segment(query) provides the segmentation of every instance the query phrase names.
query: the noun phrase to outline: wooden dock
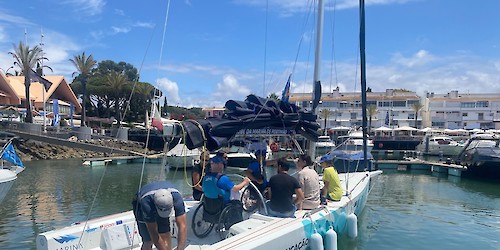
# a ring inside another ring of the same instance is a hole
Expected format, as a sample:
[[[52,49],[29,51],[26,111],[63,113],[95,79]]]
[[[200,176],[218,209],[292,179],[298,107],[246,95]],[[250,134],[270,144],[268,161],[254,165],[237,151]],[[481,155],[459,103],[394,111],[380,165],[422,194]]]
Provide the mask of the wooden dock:
[[[441,173],[446,173],[453,176],[461,176],[462,171],[466,171],[467,167],[460,165],[451,163],[427,161],[419,159],[413,158],[408,158],[403,160],[378,160],[374,162],[376,169],[392,169],[400,171],[417,170],[427,170],[432,172]]]
[[[131,156],[115,156],[109,157],[91,158],[87,158],[83,159],[84,163],[82,164],[89,166],[96,166],[115,165],[131,163],[141,163],[144,161],[147,163],[161,163],[163,159],[163,154],[154,154],[156,155],[151,155],[145,156],[147,157],[137,155]]]

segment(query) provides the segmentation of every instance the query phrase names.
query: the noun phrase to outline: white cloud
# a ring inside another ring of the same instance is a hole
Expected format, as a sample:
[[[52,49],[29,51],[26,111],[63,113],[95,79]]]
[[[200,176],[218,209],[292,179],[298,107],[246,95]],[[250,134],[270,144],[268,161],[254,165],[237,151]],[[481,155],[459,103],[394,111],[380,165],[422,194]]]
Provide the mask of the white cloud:
[[[132,26],[136,27],[149,28],[154,28],[155,24],[154,23],[146,22],[142,22],[138,21]]]
[[[114,10],[115,14],[122,16],[125,16],[125,12],[121,9],[116,9]]]
[[[399,53],[394,55],[392,59],[395,63],[403,65],[407,67],[411,67],[420,66],[427,64],[431,62],[435,59],[435,57],[425,50],[420,50],[412,56],[410,57],[405,57]]]
[[[16,16],[6,13],[2,10],[0,10],[0,21],[4,21],[4,22],[17,24],[22,25],[32,25],[34,24],[25,18],[24,17]]]
[[[166,78],[161,78],[157,80],[157,85],[160,90],[163,91],[163,95],[167,97],[167,102],[171,105],[175,105],[181,102],[181,99],[179,95],[179,90],[178,85],[177,83]]]
[[[83,14],[90,16],[94,16],[102,13],[103,9],[106,4],[107,3],[103,0],[69,0],[62,2],[65,4],[70,4],[75,6],[75,10],[78,12],[83,12]]]
[[[251,90],[245,86],[241,85],[238,81],[234,75],[233,75],[228,74],[223,76],[223,81],[217,84],[216,90],[214,91],[213,95],[216,97],[226,98],[233,99],[240,99],[245,96],[251,93]]]
[[[0,43],[5,42],[9,39],[7,39],[8,37],[4,29],[4,27],[0,26]]]
[[[125,33],[131,32],[129,31],[132,30],[128,27],[117,27],[113,26],[111,27],[112,31],[112,34]]]

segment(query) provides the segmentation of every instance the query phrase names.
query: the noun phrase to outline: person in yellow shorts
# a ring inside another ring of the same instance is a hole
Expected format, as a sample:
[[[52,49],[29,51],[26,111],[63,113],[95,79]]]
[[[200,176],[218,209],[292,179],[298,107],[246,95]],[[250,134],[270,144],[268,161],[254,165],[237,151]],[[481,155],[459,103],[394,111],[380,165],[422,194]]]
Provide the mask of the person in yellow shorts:
[[[324,186],[321,192],[321,198],[322,204],[326,204],[326,199],[334,201],[338,201],[341,199],[343,192],[338,173],[332,164],[333,160],[332,156],[328,155],[324,155],[320,160],[320,164],[323,169],[323,178]]]

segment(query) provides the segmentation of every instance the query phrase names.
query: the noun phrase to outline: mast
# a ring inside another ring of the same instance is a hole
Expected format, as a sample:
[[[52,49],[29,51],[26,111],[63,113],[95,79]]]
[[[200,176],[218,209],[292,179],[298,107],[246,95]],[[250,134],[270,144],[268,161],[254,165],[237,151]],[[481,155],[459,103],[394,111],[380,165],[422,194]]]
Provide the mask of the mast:
[[[47,127],[46,122],[46,115],[47,117],[46,110],[45,89],[45,86],[42,86],[42,90],[43,108],[43,114],[44,112],[43,119],[43,131],[44,133],[47,131],[46,128]],[[41,73],[40,76],[43,77],[43,61],[44,57],[43,46],[44,46],[43,39],[44,36],[42,28],[41,27],[40,40],[40,45],[41,51],[40,62],[41,66],[40,69]]]
[[[360,71],[361,77],[361,86],[362,108],[362,118],[363,140],[363,147],[364,165],[365,170],[368,168],[367,153],[367,116],[366,79],[366,69],[365,46],[365,19],[364,0],[359,0],[360,10],[360,59],[361,67]]]
[[[322,47],[323,33],[324,11],[324,0],[318,0],[318,11],[316,31],[315,59],[314,70],[313,83],[312,102],[312,114],[315,115],[315,109],[318,104],[319,100],[321,96],[320,74],[321,55]],[[315,156],[315,143],[311,141],[309,148],[309,154],[313,160]]]

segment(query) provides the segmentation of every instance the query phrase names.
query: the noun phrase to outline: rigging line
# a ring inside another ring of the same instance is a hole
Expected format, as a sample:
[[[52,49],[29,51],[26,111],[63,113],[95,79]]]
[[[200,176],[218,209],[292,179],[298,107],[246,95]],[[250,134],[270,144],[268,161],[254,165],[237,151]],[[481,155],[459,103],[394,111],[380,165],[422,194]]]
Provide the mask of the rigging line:
[[[266,80],[267,54],[267,45],[268,27],[268,19],[269,5],[269,1],[267,0],[266,3],[266,7],[265,24],[265,28],[264,47],[264,65],[263,84],[263,97],[267,96],[266,95]]]
[[[104,170],[99,182],[96,190],[97,190],[93,198],[92,203],[91,205],[85,221],[84,227],[86,227],[88,222],[90,219],[90,215],[96,202],[98,193],[102,185],[107,168],[108,163],[110,162],[105,162]],[[135,87],[135,85],[138,81],[140,73],[142,70],[146,56],[149,50],[155,29],[154,28],[150,38],[150,39],[140,66],[138,71],[138,75],[134,83],[133,87],[132,92],[129,98],[128,105],[130,105],[130,100],[134,91]],[[149,137],[149,130],[144,154],[143,165],[143,170],[141,171],[141,175],[139,187],[141,186],[142,179],[143,175],[145,162],[145,158],[147,153],[147,148]],[[115,147],[111,147],[109,152],[110,156],[116,148]],[[79,242],[80,244],[83,235],[86,231],[82,231]],[[121,123],[124,119],[120,120],[119,127],[122,127]],[[119,136],[117,132],[116,137]],[[123,119],[125,116],[124,114]],[[127,111],[127,106],[126,109]]]
[[[156,79],[158,79],[159,75],[159,71],[162,61],[163,51],[165,39],[166,33],[166,31],[168,20],[170,5],[171,0],[168,0],[167,8],[165,17],[163,33],[162,37],[162,41],[160,49],[160,54],[157,71],[157,75]],[[156,84],[158,85],[157,82]]]
[[[336,0],[334,0],[333,5],[332,24],[332,53],[331,68],[335,75],[335,82],[338,88],[338,76],[336,60],[335,53],[335,34],[336,14],[336,10],[337,4]],[[333,78],[333,74],[330,74],[330,92],[332,92],[332,86]]]

